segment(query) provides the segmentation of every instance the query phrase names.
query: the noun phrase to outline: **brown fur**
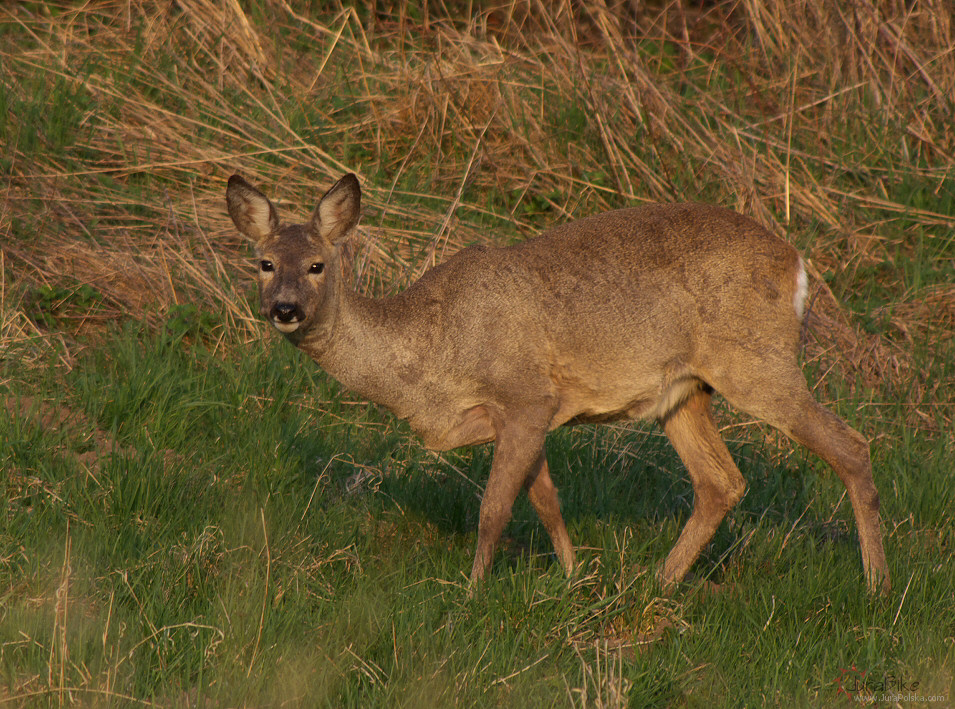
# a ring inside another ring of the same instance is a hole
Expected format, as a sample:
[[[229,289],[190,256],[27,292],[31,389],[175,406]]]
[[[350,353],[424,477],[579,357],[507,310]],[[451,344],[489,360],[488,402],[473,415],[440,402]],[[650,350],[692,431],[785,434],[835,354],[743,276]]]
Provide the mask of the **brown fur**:
[[[800,327],[802,261],[795,250],[752,220],[723,208],[688,204],[654,205],[599,214],[554,228],[539,237],[507,248],[472,247],[457,253],[397,296],[385,299],[364,298],[345,285],[339,248],[357,223],[361,193],[354,175],[346,175],[322,198],[308,224],[282,227],[269,200],[236,174],[230,179],[226,200],[237,228],[255,242],[259,260],[262,313],[341,384],[409,421],[426,446],[440,450],[495,441],[495,455],[482,503],[472,582],[484,577],[516,496],[525,487],[568,574],[574,569],[574,551],[563,522],[544,452],[546,432],[569,422],[651,418],[659,421],[689,471],[695,494],[694,510],[660,574],[666,585],[681,580],[746,487],[709,414],[711,391],[717,391],[738,408],[768,422],[812,450],[833,467],[846,485],[856,515],[866,579],[871,590],[890,588],[866,440],[811,398],[795,356]]]

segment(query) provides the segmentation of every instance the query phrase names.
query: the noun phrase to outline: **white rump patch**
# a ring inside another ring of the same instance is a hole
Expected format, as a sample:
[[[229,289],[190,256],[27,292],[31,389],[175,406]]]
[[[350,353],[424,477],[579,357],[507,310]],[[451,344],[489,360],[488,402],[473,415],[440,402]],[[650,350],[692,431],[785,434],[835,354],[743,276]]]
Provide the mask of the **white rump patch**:
[[[793,305],[798,318],[801,322],[804,316],[805,304],[808,291],[808,280],[803,260],[801,256],[798,259],[798,266],[796,276],[796,286]]]

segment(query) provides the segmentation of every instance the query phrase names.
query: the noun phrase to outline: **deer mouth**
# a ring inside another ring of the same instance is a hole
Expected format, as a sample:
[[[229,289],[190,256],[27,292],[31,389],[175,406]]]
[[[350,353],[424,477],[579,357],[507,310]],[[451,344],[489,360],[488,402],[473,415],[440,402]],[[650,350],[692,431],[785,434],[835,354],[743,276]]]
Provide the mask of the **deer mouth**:
[[[296,320],[294,321],[283,321],[276,318],[272,318],[272,324],[278,331],[284,334],[288,334],[294,332],[301,325],[301,321]]]

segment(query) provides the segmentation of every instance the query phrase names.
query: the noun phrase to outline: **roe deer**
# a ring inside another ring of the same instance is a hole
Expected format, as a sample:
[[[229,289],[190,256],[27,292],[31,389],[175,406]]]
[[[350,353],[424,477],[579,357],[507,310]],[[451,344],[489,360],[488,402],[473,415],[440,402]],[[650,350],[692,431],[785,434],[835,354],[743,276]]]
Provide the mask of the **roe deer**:
[[[345,387],[407,419],[428,448],[440,450],[494,441],[493,461],[480,509],[477,547],[470,577],[472,586],[484,576],[518,493],[525,487],[568,576],[575,568],[574,551],[563,521],[544,451],[546,433],[562,424],[648,418],[658,421],[688,470],[695,495],[694,509],[659,574],[664,586],[681,581],[730,509],[740,500],[746,486],[711,418],[710,399],[715,390],[737,408],[768,423],[809,448],[833,468],[847,488],[857,523],[865,576],[870,590],[888,592],[890,580],[881,538],[878,493],[873,481],[867,440],[811,397],[796,357],[807,284],[803,261],[796,250],[747,217],[719,207],[689,204],[660,204],[608,212],[560,225],[538,237],[504,248],[473,246],[456,253],[397,296],[381,299],[366,298],[349,287],[341,263],[341,247],[359,221],[360,190],[357,178],[348,173],[321,198],[308,223],[282,226],[270,200],[237,174],[228,179],[227,206],[237,229],[256,244],[262,315]]]

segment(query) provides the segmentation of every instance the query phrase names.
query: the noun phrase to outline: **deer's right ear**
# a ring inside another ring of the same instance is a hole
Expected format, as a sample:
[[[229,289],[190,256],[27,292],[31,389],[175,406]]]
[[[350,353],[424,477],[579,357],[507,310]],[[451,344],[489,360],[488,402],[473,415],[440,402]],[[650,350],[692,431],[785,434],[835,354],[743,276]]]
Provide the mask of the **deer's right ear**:
[[[266,196],[256,189],[237,173],[229,177],[226,198],[229,213],[237,229],[241,233],[257,243],[263,240],[279,228],[279,220],[276,210]]]

